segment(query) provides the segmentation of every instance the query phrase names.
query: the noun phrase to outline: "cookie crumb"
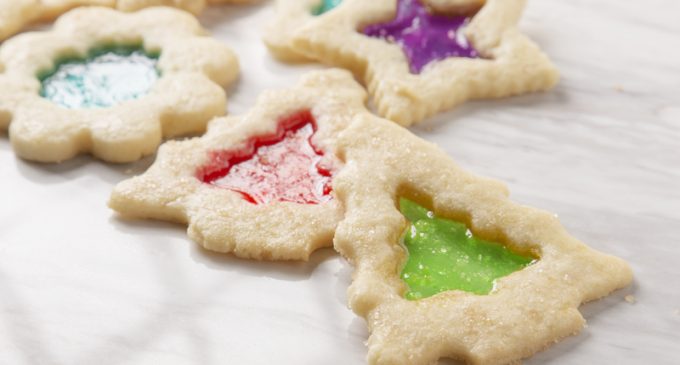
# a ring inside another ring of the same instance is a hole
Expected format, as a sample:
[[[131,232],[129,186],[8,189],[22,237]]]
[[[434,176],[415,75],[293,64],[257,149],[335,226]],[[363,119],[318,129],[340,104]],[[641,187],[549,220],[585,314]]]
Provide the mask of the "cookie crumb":
[[[636,298],[632,295],[626,295],[624,298],[626,302],[630,303],[631,304],[635,304],[636,302]]]
[[[133,174],[133,170],[131,169],[126,169],[124,172],[125,175],[129,175]]]
[[[620,85],[616,85],[615,87],[614,85],[614,90],[621,93],[625,92],[625,89]]]

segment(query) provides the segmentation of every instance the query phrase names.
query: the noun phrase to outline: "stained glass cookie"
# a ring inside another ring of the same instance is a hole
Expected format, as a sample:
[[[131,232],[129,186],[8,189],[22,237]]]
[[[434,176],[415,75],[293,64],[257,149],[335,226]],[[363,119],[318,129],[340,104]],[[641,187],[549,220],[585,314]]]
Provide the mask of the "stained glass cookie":
[[[472,364],[508,364],[529,356],[582,329],[585,321],[578,309],[580,304],[597,299],[629,284],[632,279],[631,269],[623,260],[595,251],[568,234],[553,214],[510,202],[505,186],[497,182],[476,177],[463,171],[438,147],[418,138],[405,129],[374,116],[360,116],[337,138],[338,153],[343,156],[346,166],[334,179],[334,189],[345,210],[345,218],[336,230],[335,247],[354,267],[353,282],[348,292],[351,309],[366,319],[371,334],[368,343],[368,363],[372,365],[429,365],[444,357],[457,359]]]
[[[0,47],[0,64],[4,69],[0,74],[0,109],[5,109],[4,127],[8,127],[12,146],[20,157],[41,162],[60,162],[84,151],[109,162],[129,162],[154,152],[163,138],[202,132],[211,118],[226,113],[226,97],[223,87],[233,82],[238,75],[239,67],[235,55],[227,46],[205,35],[205,31],[193,16],[185,12],[170,8],[150,8],[134,13],[124,13],[106,8],[91,7],[73,10],[56,21],[53,31],[22,34],[7,41]]]
[[[113,8],[123,11],[134,11],[153,6],[172,6],[197,14],[201,12],[205,5],[205,0],[0,0],[0,41],[16,33],[26,26],[38,22],[51,20],[72,9],[81,6],[101,6]]]
[[[187,224],[189,236],[206,249],[258,260],[306,260],[315,249],[331,246],[336,226],[342,217],[342,209],[332,190],[332,179],[343,167],[340,157],[335,153],[335,136],[358,114],[369,114],[364,106],[366,94],[347,71],[333,70],[308,74],[297,86],[288,90],[270,91],[261,95],[253,109],[245,115],[214,119],[210,124],[207,134],[202,137],[181,141],[170,141],[161,146],[155,163],[145,174],[120,183],[112,194],[109,205],[125,217],[158,219]]]
[[[310,60],[305,56],[300,52],[295,50],[293,43],[294,37],[297,31],[318,17],[340,4],[341,0],[278,0],[275,2],[276,12],[276,16],[271,23],[267,25],[264,33],[263,40],[274,57],[280,60],[288,62],[298,62]]]
[[[273,53],[285,59],[307,58],[351,70],[365,83],[382,116],[404,125],[410,125],[470,99],[497,98],[550,89],[558,81],[558,73],[546,55],[516,28],[526,0],[489,0],[483,3],[477,0],[430,0],[433,6],[426,0],[333,0],[313,1],[279,0],[277,4],[278,15],[265,39]]]
[[[348,297],[353,311],[366,318],[370,329],[369,364],[430,364],[445,356],[477,364],[504,364],[526,357],[581,329],[585,321],[578,311],[579,304],[602,297],[630,283],[632,274],[626,262],[593,250],[566,233],[554,215],[510,202],[504,185],[467,174],[456,166],[443,151],[388,121],[371,115],[364,109],[365,93],[348,72],[331,70],[310,73],[293,89],[264,93],[250,112],[243,116],[214,119],[204,137],[165,143],[159,150],[157,161],[146,173],[117,185],[108,204],[126,217],[160,219],[189,225],[189,236],[207,249],[259,260],[304,260],[316,249],[327,245],[333,236],[335,248],[356,267]]]

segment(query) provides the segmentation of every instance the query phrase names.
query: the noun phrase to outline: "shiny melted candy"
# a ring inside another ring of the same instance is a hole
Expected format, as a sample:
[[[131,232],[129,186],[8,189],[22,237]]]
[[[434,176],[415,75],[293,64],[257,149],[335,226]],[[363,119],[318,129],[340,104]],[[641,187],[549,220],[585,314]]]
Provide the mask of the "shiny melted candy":
[[[489,294],[493,289],[496,280],[526,267],[534,262],[534,258],[518,254],[501,244],[480,239],[474,236],[465,224],[451,220],[437,217],[434,213],[410,200],[400,199],[400,211],[410,221],[409,226],[403,237],[403,242],[409,254],[408,260],[402,271],[401,276],[409,288],[405,298],[412,300],[426,298],[445,291],[460,290],[480,295]]]
[[[433,14],[418,0],[398,0],[396,17],[388,22],[370,25],[363,29],[363,33],[368,36],[379,38],[398,44],[406,55],[410,65],[410,71],[414,74],[418,74],[430,63],[452,57],[478,58],[479,54],[468,41],[463,31],[470,19],[465,16],[450,16]]]
[[[312,10],[312,14],[317,16],[325,13],[332,10],[336,7],[342,3],[342,0],[322,0],[319,5]]]
[[[210,163],[198,170],[198,176],[203,182],[241,193],[245,200],[255,204],[265,204],[276,201],[304,204],[320,204],[331,200],[332,167],[325,166],[324,152],[316,147],[312,141],[316,128],[316,122],[310,111],[306,110],[282,119],[275,134],[255,137],[248,140],[242,148],[211,152]]]
[[[139,47],[108,47],[92,51],[86,59],[69,59],[60,61],[52,72],[40,78],[42,83],[41,96],[69,109],[83,109],[111,107],[125,101],[136,99],[147,94],[160,75],[157,66],[158,56],[149,54]]]

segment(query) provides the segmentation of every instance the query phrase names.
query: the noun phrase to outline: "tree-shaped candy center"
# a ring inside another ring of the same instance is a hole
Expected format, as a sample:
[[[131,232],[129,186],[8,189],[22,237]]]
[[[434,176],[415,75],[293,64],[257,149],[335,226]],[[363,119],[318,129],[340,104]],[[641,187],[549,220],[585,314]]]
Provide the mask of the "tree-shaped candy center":
[[[410,223],[403,237],[403,242],[409,255],[401,275],[409,288],[406,297],[413,300],[425,298],[449,290],[460,290],[482,295],[491,293],[497,279],[518,271],[534,262],[534,257],[520,255],[501,244],[480,239],[474,236],[464,223],[438,217],[432,212],[410,200],[400,199],[400,210]]]

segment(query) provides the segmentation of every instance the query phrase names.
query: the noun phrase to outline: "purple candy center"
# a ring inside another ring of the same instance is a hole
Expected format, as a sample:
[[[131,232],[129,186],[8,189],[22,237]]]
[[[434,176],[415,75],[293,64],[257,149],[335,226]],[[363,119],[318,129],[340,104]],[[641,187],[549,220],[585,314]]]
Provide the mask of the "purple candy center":
[[[419,74],[425,66],[432,62],[452,57],[478,58],[479,54],[467,40],[462,29],[470,21],[468,16],[450,16],[431,14],[419,0],[398,0],[397,15],[392,21],[367,26],[363,31],[366,36],[381,38],[399,44],[409,61],[411,73]]]

